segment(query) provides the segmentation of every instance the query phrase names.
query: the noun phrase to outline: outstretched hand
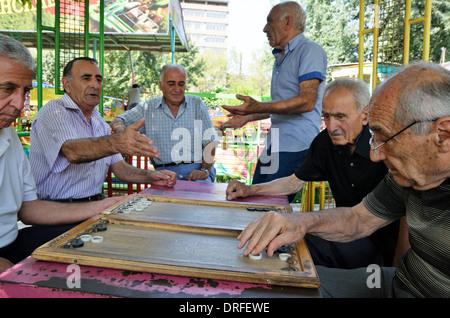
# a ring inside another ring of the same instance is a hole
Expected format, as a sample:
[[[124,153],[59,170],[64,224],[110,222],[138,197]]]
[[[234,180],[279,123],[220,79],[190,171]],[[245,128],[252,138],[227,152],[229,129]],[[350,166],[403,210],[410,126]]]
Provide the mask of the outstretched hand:
[[[144,156],[154,158],[159,158],[158,150],[153,146],[153,141],[143,135],[139,133],[139,129],[144,126],[145,122],[145,118],[143,118],[135,124],[128,126],[124,131],[117,135],[119,136],[116,146],[119,148],[119,152],[123,155],[130,156]]]
[[[249,120],[248,120],[247,116],[237,115],[229,114],[226,116],[231,117],[228,121],[227,121],[221,124],[220,129],[223,130],[228,128],[237,129],[235,128],[240,128],[247,124]]]
[[[236,98],[244,102],[241,105],[237,106],[232,106],[222,105],[222,109],[223,108],[231,113],[231,114],[236,115],[247,115],[261,112],[261,111],[258,107],[260,103],[251,97],[238,94],[237,93]]]

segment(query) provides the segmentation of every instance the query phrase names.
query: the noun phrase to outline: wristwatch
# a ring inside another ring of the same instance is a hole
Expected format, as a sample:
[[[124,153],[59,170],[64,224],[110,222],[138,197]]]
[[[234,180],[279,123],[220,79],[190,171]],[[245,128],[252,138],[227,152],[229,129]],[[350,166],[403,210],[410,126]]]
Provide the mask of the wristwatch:
[[[210,176],[210,172],[205,168],[201,168],[198,170],[200,170],[206,173],[208,178]]]

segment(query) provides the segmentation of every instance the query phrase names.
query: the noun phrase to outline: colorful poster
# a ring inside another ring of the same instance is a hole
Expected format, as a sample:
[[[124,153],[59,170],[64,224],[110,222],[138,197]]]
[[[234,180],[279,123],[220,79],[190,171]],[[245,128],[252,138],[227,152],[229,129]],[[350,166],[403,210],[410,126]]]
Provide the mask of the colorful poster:
[[[171,0],[104,0],[104,29],[105,33],[137,33],[168,34],[169,4]],[[27,5],[23,6],[18,0],[2,0],[0,3],[0,30],[5,31],[36,31],[36,0],[32,0],[31,8]],[[77,32],[83,32],[84,28],[84,1],[68,0],[60,0],[60,27],[62,32],[69,29],[74,30],[74,23]],[[89,0],[89,30],[93,33],[98,32],[99,28],[100,14],[100,0]],[[42,0],[43,15],[42,20],[44,26],[54,27],[55,15],[55,0]]]
[[[106,0],[104,3],[104,27],[105,33],[141,33],[164,34],[168,34],[169,0]],[[99,4],[100,0],[95,1],[90,1],[90,32],[98,32],[98,23],[100,19],[99,12]],[[92,2],[96,2],[94,5]]]

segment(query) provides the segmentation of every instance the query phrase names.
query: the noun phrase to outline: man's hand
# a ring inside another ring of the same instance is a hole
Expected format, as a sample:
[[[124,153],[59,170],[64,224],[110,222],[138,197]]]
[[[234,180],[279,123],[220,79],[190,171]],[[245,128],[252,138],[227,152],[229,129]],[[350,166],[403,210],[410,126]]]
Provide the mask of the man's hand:
[[[200,180],[204,180],[208,178],[209,177],[204,171],[200,170],[192,170],[191,172],[186,179],[186,180],[191,181]]]
[[[300,217],[299,213],[282,214],[271,211],[263,214],[260,218],[249,224],[237,238],[239,241],[237,248],[241,249],[248,243],[243,253],[246,257],[249,254],[256,255],[261,252],[267,247],[267,256],[271,257],[276,249],[284,245],[299,241],[304,237],[305,233],[304,227],[294,222],[295,219]]]
[[[139,133],[139,129],[145,124],[145,118],[142,118],[140,121],[126,128],[123,132],[114,134],[117,137],[115,146],[119,151],[122,155],[131,156],[142,156],[154,158],[159,158],[158,150],[153,146],[153,141],[143,135]]]
[[[240,197],[247,197],[250,193],[250,186],[236,180],[232,180],[228,185],[226,191],[226,199],[229,200],[233,200]]]
[[[156,171],[151,174],[151,184],[159,185],[163,185],[169,187],[174,187],[177,181],[177,174],[174,172],[167,170],[158,170],[160,171]]]
[[[14,264],[8,260],[4,258],[1,258],[0,256],[0,273],[4,272],[5,271],[11,267],[15,265]]]
[[[263,113],[266,111],[263,111],[260,106],[262,104],[251,97],[237,94],[236,97],[239,101],[240,100],[244,102],[240,105],[238,106],[230,106],[222,105],[222,109],[223,108],[231,113],[235,115],[245,115],[257,113]]]
[[[231,117],[228,121],[227,121],[221,124],[220,129],[223,130],[228,128],[237,129],[235,128],[240,128],[247,124],[249,121],[249,120],[248,116],[247,116],[229,114],[226,116]]]

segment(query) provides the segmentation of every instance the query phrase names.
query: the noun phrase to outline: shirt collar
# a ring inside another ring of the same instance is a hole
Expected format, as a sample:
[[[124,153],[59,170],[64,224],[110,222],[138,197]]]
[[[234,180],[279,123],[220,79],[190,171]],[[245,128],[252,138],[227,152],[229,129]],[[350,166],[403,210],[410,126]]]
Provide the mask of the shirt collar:
[[[162,108],[164,106],[168,107],[168,106],[165,102],[165,100],[163,96],[160,97],[160,102],[157,104],[155,108]],[[185,108],[189,108],[189,105],[187,101],[187,97],[186,94],[183,101],[180,106],[180,107],[185,106]]]
[[[370,159],[370,148],[369,144],[370,134],[368,127],[368,125],[364,125],[362,130],[357,139],[356,144],[355,153],[365,158]]]
[[[370,148],[369,144],[370,134],[367,124],[362,129],[356,140],[356,146],[354,151],[353,154],[358,154],[358,155],[367,159],[370,159]],[[341,145],[343,146],[334,146],[335,149],[347,149],[350,147],[346,145]]]
[[[79,109],[78,105],[75,103],[67,93],[65,93],[61,98],[62,103],[63,101],[63,106],[66,108],[75,109]]]
[[[294,50],[303,40],[304,42],[305,36],[303,32],[293,38],[286,44],[284,52],[286,56],[288,52]],[[276,48],[272,50],[273,55],[276,55],[282,53],[282,50]]]
[[[65,108],[69,109],[78,110],[82,115],[82,112],[78,105],[75,103],[67,93],[65,93],[61,98],[62,103]],[[102,117],[101,116],[99,112],[98,112],[96,108],[95,107],[91,114],[91,118],[97,117],[96,118]]]

